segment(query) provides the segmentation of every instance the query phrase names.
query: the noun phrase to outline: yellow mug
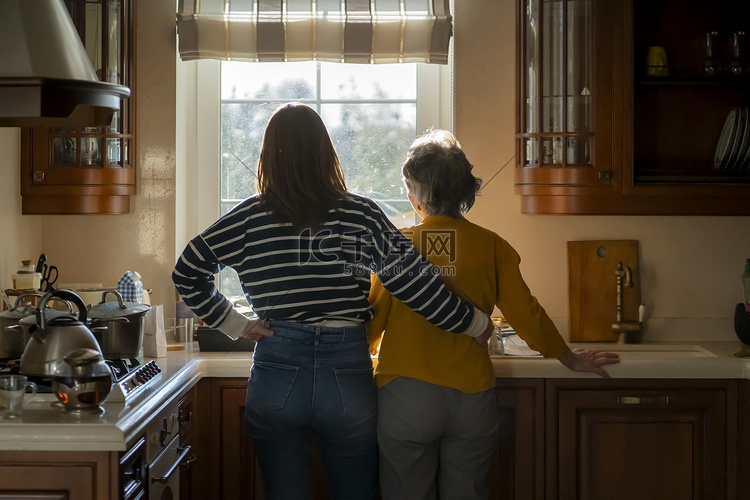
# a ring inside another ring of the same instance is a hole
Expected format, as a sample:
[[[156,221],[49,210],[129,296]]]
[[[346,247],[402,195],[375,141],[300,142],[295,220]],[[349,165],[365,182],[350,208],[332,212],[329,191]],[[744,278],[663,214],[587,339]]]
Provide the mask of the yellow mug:
[[[663,46],[652,46],[648,48],[647,55],[647,75],[652,76],[661,77],[668,76],[668,68],[667,57],[665,49]]]

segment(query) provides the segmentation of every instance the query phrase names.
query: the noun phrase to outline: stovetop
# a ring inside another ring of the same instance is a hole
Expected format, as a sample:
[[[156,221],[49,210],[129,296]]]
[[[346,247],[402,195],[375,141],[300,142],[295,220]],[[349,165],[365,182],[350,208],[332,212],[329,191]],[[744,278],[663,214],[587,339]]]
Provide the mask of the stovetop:
[[[161,369],[156,362],[152,360],[142,365],[138,358],[130,358],[128,359],[121,359],[105,360],[113,372],[113,387],[106,402],[117,403],[123,403],[131,399],[161,378]],[[53,394],[51,377],[28,376],[26,377],[37,385],[37,394]],[[0,374],[9,374],[20,373],[20,359],[0,358]]]

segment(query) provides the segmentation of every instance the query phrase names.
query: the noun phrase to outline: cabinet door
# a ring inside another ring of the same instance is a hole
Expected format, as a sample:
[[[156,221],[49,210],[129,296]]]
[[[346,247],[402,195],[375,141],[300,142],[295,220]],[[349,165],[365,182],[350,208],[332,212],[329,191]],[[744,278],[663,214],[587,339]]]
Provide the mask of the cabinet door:
[[[211,411],[211,427],[214,431],[211,438],[211,475],[212,481],[211,500],[262,500],[266,498],[263,486],[261,471],[250,440],[247,435],[244,415],[247,378],[212,378],[210,389]],[[313,499],[322,500],[330,498],[321,459],[317,451],[317,446],[313,446],[312,470],[313,474]]]
[[[209,393],[210,389],[208,380],[204,379],[186,393],[179,401],[178,412],[180,447],[184,448],[190,445],[191,451],[187,458],[180,466],[180,498],[184,500],[203,500],[209,497],[210,482],[207,474],[209,459],[209,441],[210,432],[208,424]]]
[[[80,500],[106,500],[117,497],[117,479],[111,475],[111,471],[116,471],[118,463],[117,452],[56,452],[0,451],[0,499],[59,500],[71,499]]]
[[[737,448],[737,460],[735,466],[730,468],[730,473],[736,473],[737,479],[737,494],[736,498],[741,499],[750,498],[750,474],[747,475],[746,464],[750,463],[750,450],[747,445],[750,441],[750,380],[739,380],[737,413],[738,425],[738,436],[737,443],[741,443]]]
[[[265,498],[263,491],[261,473],[245,427],[244,413],[247,379],[226,379],[216,378],[211,380],[211,427],[214,431],[211,446],[212,486],[210,494],[213,500],[260,500]]]
[[[559,196],[614,196],[620,187],[613,173],[615,103],[613,99],[618,54],[614,46],[622,23],[615,23],[615,2],[592,2],[585,0],[566,0],[555,2],[539,0],[520,0],[518,30],[518,128],[516,183],[516,193],[522,195],[522,212],[527,213],[553,213]]]
[[[547,398],[548,416],[548,498],[579,500],[608,498],[608,500],[658,498],[689,498],[722,499],[732,497],[734,486],[730,465],[734,462],[728,442],[734,442],[736,435],[730,403],[736,398],[736,381],[709,381],[703,380],[674,382],[658,381],[599,381],[587,382],[579,379],[572,381],[548,380]]]
[[[499,447],[491,468],[491,499],[540,500],[544,497],[544,380],[498,379],[496,387],[496,398],[499,411],[500,427]]]

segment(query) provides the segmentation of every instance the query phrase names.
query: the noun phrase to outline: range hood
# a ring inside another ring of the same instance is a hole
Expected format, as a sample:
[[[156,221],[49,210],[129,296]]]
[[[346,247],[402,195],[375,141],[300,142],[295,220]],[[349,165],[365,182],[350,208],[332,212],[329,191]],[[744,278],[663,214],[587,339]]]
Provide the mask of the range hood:
[[[72,127],[105,126],[110,124],[113,114],[120,109],[121,98],[130,96],[130,90],[125,86],[103,82],[98,79],[68,12],[62,0],[0,0],[0,127]]]

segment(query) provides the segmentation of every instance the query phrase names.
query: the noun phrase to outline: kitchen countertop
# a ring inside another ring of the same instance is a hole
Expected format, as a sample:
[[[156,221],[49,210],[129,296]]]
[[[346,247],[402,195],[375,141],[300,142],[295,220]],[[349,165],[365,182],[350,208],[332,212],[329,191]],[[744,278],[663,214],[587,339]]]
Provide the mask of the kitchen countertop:
[[[49,406],[56,399],[50,394],[38,395],[27,403],[21,416],[17,418],[0,420],[0,450],[35,450],[124,451],[143,431],[149,416],[156,414],[166,403],[204,377],[249,377],[253,352],[231,353],[202,353],[197,350],[197,343],[187,343],[183,351],[169,351],[166,358],[153,358],[159,365],[162,371],[161,379],[128,403],[105,403],[101,414],[76,416],[64,413],[62,409]],[[685,342],[681,343],[653,343],[620,345],[612,343],[582,344],[570,344],[574,348],[592,348],[616,351],[621,354],[621,363],[605,367],[612,378],[716,378],[727,379],[750,378],[750,357],[743,358],[732,356],[743,345],[739,342]],[[595,374],[571,372],[555,359],[502,356],[491,359],[498,378],[596,378]],[[146,363],[152,358],[144,358],[141,362]]]

